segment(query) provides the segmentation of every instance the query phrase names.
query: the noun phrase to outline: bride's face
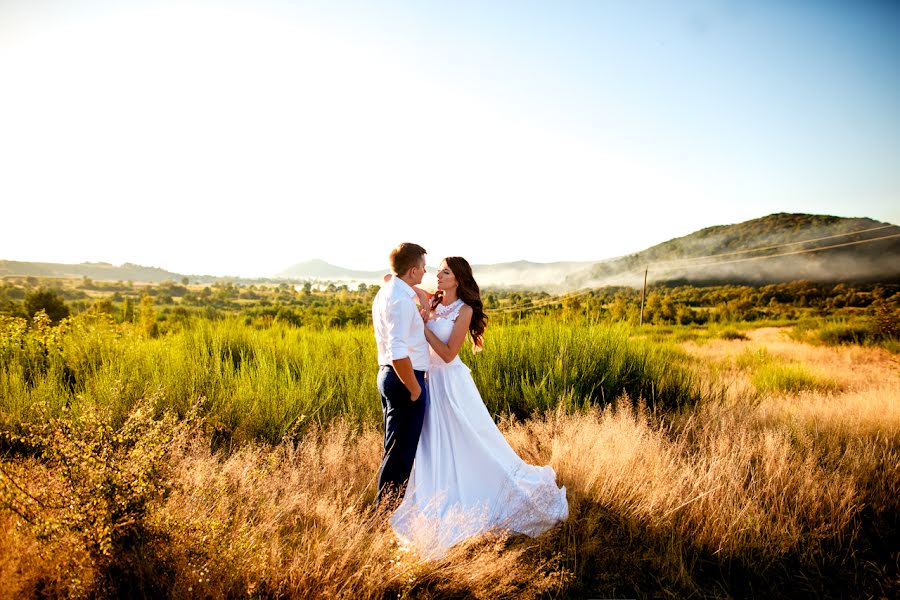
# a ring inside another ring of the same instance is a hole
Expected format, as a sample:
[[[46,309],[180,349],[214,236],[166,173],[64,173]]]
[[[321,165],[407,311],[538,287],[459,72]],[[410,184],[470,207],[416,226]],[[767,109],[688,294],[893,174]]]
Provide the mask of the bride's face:
[[[437,273],[437,289],[444,291],[454,290],[459,284],[453,272],[445,262],[442,262]]]

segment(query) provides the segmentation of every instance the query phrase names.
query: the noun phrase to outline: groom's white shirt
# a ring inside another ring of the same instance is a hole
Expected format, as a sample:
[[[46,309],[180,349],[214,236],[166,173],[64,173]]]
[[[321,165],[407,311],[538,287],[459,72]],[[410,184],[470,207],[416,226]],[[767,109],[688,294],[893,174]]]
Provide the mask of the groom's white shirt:
[[[394,276],[379,290],[373,302],[372,313],[379,365],[392,365],[393,360],[409,357],[414,370],[424,371],[428,369],[429,363],[428,344],[424,334],[424,324],[415,304],[415,291],[404,281]]]

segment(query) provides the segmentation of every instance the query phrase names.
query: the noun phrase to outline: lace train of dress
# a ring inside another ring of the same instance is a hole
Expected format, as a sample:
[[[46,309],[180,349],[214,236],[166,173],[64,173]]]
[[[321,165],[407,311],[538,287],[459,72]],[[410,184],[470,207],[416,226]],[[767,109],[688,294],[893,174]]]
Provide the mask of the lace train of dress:
[[[455,544],[472,536],[494,529],[536,536],[569,517],[565,487],[557,488],[553,468],[528,465],[512,449],[495,424],[484,404],[468,368],[458,357],[447,364],[432,351],[428,379],[429,401],[411,475],[403,501],[389,520],[399,539],[416,549],[424,558],[440,558]],[[448,339],[462,302],[458,300],[449,306],[439,306],[427,326],[444,342]]]

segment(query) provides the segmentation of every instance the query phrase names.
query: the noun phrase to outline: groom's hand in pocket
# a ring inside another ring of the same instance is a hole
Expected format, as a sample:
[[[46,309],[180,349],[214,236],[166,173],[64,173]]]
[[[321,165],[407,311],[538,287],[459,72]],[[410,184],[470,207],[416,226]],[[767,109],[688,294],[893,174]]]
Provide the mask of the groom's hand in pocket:
[[[411,401],[415,401],[422,395],[422,389],[417,379],[410,360],[407,356],[403,358],[392,360],[395,372],[402,383],[409,390]]]

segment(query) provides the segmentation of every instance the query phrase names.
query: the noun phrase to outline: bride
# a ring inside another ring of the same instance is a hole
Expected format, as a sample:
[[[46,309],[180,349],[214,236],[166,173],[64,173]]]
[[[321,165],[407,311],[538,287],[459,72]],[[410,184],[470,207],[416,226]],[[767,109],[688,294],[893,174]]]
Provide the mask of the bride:
[[[527,464],[515,453],[496,426],[484,404],[468,368],[459,358],[458,354],[468,332],[476,352],[482,349],[486,320],[479,289],[468,262],[460,257],[448,257],[443,261],[437,274],[437,293],[429,300],[426,292],[417,289],[426,323],[425,334],[430,347],[430,364],[427,377],[429,398],[411,475],[401,504],[389,520],[399,539],[427,558],[441,558],[455,543],[495,528],[534,537],[569,517],[565,486],[557,489],[554,470],[548,466],[540,467]]]

